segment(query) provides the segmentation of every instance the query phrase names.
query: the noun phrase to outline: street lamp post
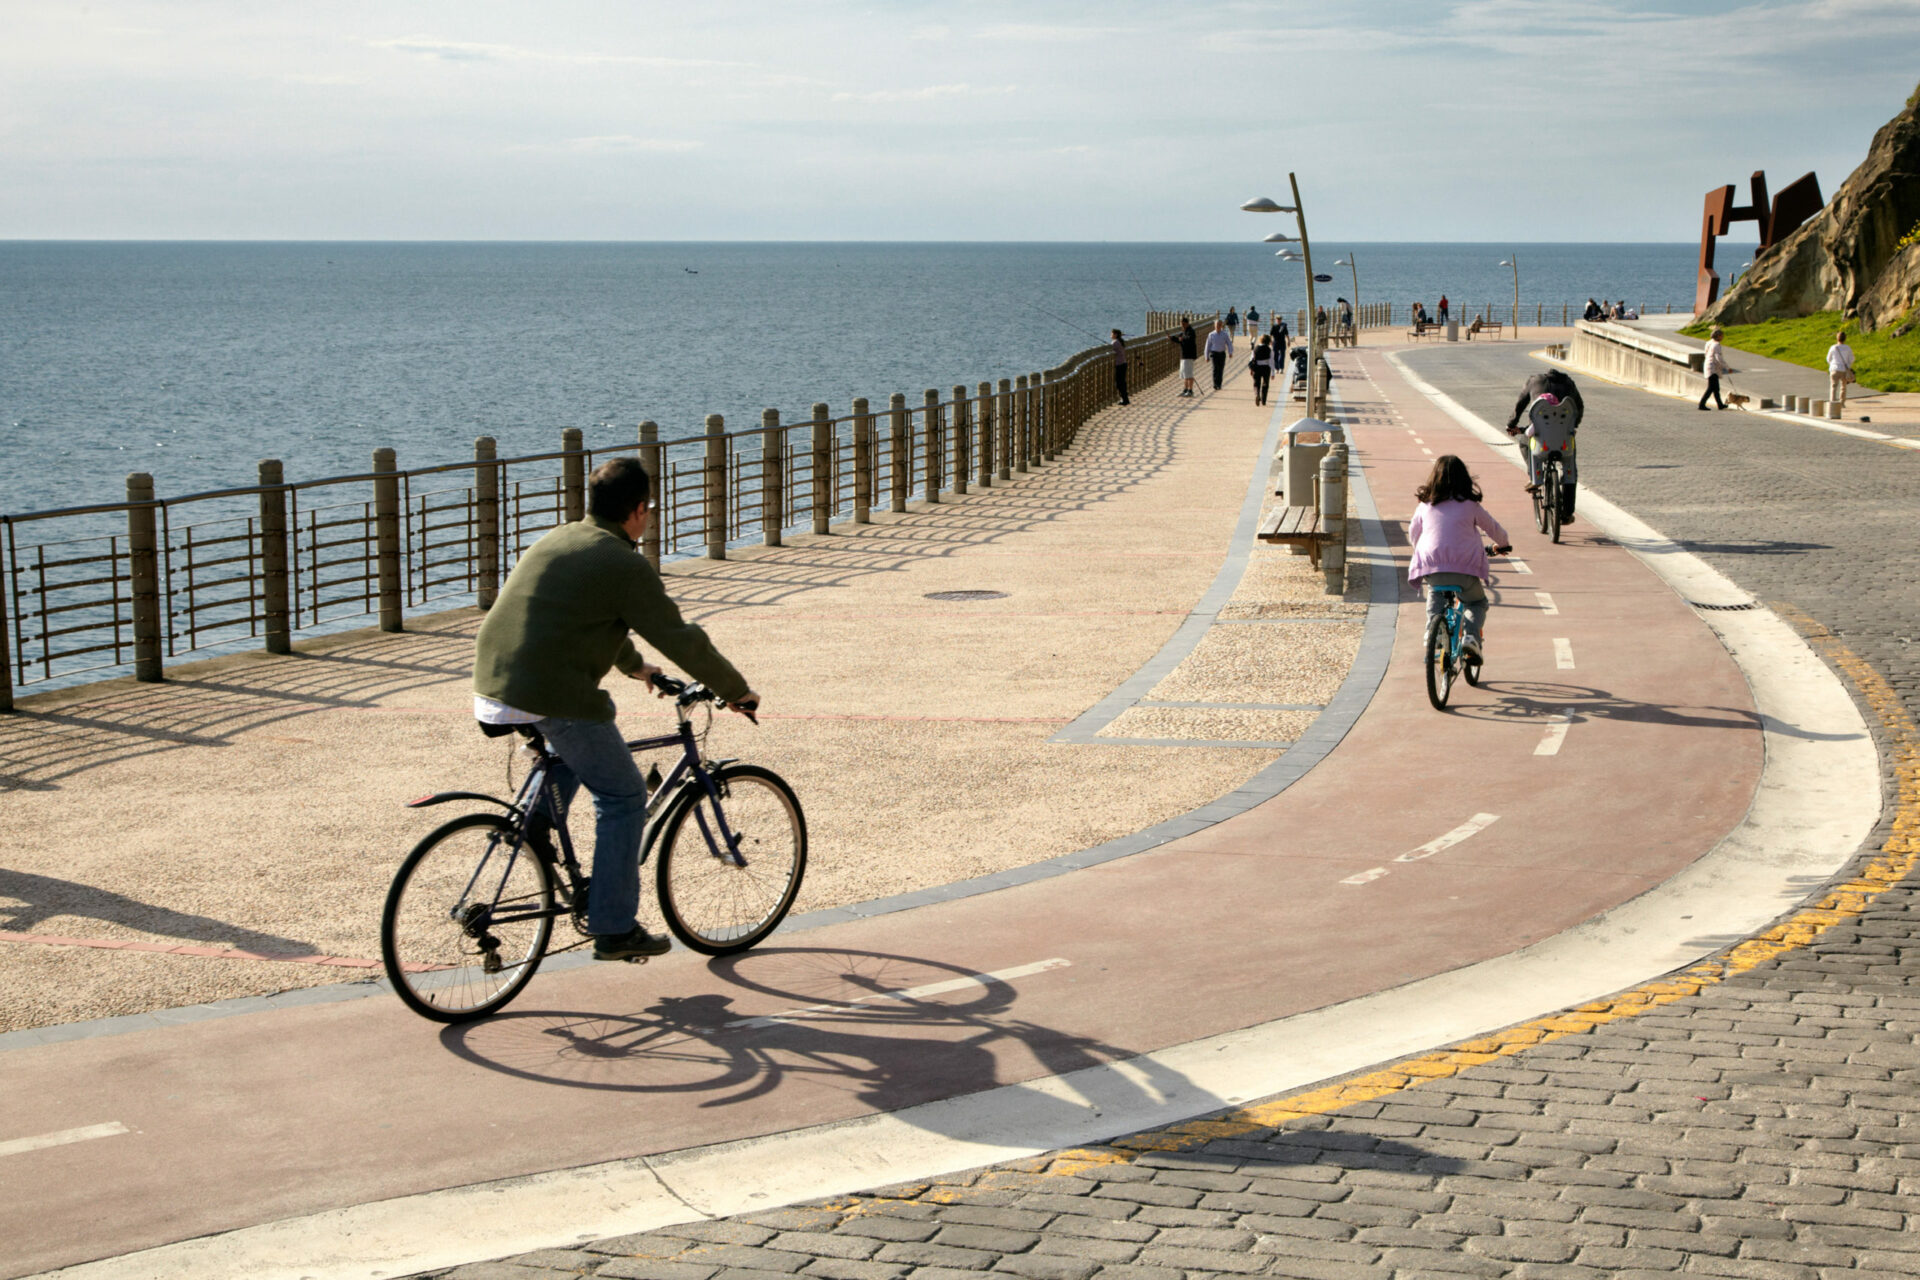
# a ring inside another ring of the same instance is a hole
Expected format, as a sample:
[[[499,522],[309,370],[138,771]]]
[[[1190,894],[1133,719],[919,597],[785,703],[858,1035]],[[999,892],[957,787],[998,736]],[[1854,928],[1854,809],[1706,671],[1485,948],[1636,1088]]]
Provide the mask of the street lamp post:
[[[1318,389],[1317,372],[1325,341],[1323,327],[1318,321],[1310,243],[1296,176],[1291,170],[1288,175],[1293,201],[1292,206],[1284,206],[1264,197],[1248,201],[1241,206],[1243,211],[1263,213],[1294,213],[1299,236],[1291,237],[1276,233],[1265,237],[1267,243],[1289,243],[1297,241],[1300,245],[1306,281],[1307,313],[1309,320],[1308,343],[1307,402],[1307,417],[1323,417],[1323,408]]]
[[[1359,316],[1361,301],[1357,281],[1357,255],[1350,252],[1346,258],[1335,261],[1335,266],[1348,265],[1352,276],[1353,290],[1354,294],[1353,307],[1355,313],[1356,341],[1358,328],[1360,323]]]
[[[1515,337],[1518,338],[1519,324],[1519,286],[1517,266],[1517,254],[1510,254],[1509,260],[1503,260],[1499,265],[1511,267],[1513,271],[1514,285],[1513,327]]]

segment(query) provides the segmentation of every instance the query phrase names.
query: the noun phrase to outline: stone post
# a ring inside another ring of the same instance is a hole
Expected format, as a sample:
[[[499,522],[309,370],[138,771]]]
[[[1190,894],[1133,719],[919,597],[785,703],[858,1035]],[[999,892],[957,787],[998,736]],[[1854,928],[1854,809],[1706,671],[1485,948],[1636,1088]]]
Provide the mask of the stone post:
[[[481,610],[490,609],[498,598],[500,558],[499,527],[499,473],[496,440],[489,436],[480,436],[474,442],[475,543],[476,601]]]
[[[974,401],[978,423],[977,483],[983,488],[990,488],[993,482],[996,464],[994,421],[991,383],[979,382],[976,387]]]
[[[1039,452],[1034,429],[1036,424],[1032,410],[1028,375],[1019,375],[1015,378],[1014,409],[1015,417],[1019,425],[1018,432],[1021,445],[1022,470],[1037,469]]]
[[[998,383],[998,400],[1002,429],[1007,438],[1008,452],[1012,460],[1012,472],[1026,473],[1024,442],[1021,435],[1022,425],[1019,420],[1013,380],[1003,377]]]
[[[728,523],[727,508],[727,446],[723,415],[710,413],[705,420],[704,493],[704,514],[707,558],[715,560],[726,560]]]
[[[585,494],[585,460],[582,431],[578,428],[564,428],[562,434],[563,520],[570,523],[584,520],[586,511]]]
[[[908,487],[910,480],[910,463],[906,400],[904,393],[891,394],[889,405],[890,449],[889,468],[890,490],[890,511],[897,513],[905,512]]]
[[[1321,460],[1319,470],[1322,544],[1320,562],[1327,594],[1341,594],[1345,591],[1346,534],[1347,446],[1342,443],[1334,443]]]
[[[944,460],[943,455],[939,396],[937,390],[929,388],[924,391],[922,432],[924,453],[923,464],[925,499],[930,505],[939,503]]]
[[[863,397],[852,401],[853,431],[854,505],[854,524],[870,524],[872,493],[872,423],[868,400]]]
[[[1029,413],[1033,422],[1033,432],[1037,460],[1051,462],[1054,457],[1054,447],[1047,429],[1042,392],[1042,375],[1034,371],[1027,376]]]
[[[966,494],[969,490],[970,474],[972,463],[973,428],[966,387],[956,384],[953,389],[953,413],[952,428],[954,444],[953,475],[952,489],[957,494]]]
[[[812,409],[812,531],[817,535],[828,534],[835,505],[837,470],[834,445],[835,441],[829,406],[823,402],[816,402]]]
[[[664,517],[669,500],[664,488],[661,447],[658,441],[658,426],[654,421],[648,420],[639,424],[639,454],[642,467],[648,478],[652,512],[642,539],[643,553],[648,562],[657,569],[661,563]]]
[[[384,632],[403,632],[400,510],[399,489],[395,450],[381,447],[373,451],[375,539],[377,566],[379,629]]]
[[[291,651],[289,572],[288,509],[281,460],[265,459],[258,463],[260,545],[262,616],[265,648],[268,653],[285,654]]]
[[[769,408],[763,410],[761,422],[761,517],[764,545],[779,548],[785,522],[784,499],[784,438],[777,409]]]
[[[982,381],[976,386],[982,414],[987,421],[988,433],[992,442],[986,459],[993,468],[1000,482],[1010,481],[1012,472],[1011,437],[1003,403],[995,394],[994,384],[990,381]]]
[[[126,495],[128,507],[129,560],[135,676],[141,682],[162,681],[162,619],[155,509],[153,481],[149,473],[135,472],[127,476]]]
[[[8,638],[8,581],[4,568],[0,568],[0,712],[10,712],[14,709],[13,698],[12,669]]]

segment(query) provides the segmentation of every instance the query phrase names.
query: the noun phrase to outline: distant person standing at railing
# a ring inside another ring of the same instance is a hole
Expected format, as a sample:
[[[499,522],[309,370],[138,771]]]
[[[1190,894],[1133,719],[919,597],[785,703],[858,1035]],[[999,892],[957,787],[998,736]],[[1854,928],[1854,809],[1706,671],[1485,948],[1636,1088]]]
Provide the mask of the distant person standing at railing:
[[[1269,387],[1274,370],[1273,349],[1269,338],[1262,336],[1254,349],[1249,365],[1253,383],[1256,405],[1267,405]]]
[[[1444,325],[1448,322],[1450,309],[1448,297],[1442,293],[1438,301],[1437,310],[1438,322]]]
[[[1190,398],[1194,395],[1195,369],[1199,348],[1199,340],[1190,319],[1182,322],[1181,332],[1168,340],[1180,349],[1180,375],[1183,381],[1181,396]]]
[[[1712,397],[1719,409],[1724,410],[1726,406],[1721,394],[1720,377],[1729,371],[1721,341],[1724,331],[1717,326],[1711,331],[1710,339],[1706,345],[1703,368],[1708,380],[1707,387],[1698,403],[1698,410],[1707,411],[1707,398]]]
[[[1844,412],[1847,388],[1855,379],[1854,371],[1855,355],[1843,330],[1836,333],[1834,343],[1829,349],[1827,356],[1830,378],[1830,401],[1840,412]]]
[[[1206,350],[1212,366],[1212,383],[1214,391],[1222,388],[1226,360],[1233,350],[1233,341],[1225,320],[1216,320],[1214,328],[1206,341]]]
[[[1111,331],[1111,347],[1113,355],[1113,376],[1119,404],[1125,406],[1130,404],[1128,392],[1128,353],[1121,329],[1114,327]]]

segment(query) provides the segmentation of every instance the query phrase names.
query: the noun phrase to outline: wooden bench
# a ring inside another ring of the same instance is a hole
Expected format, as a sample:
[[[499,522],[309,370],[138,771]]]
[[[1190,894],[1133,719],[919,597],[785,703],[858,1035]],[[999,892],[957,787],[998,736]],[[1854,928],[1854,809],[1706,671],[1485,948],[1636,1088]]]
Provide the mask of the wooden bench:
[[[1426,324],[1413,326],[1407,332],[1407,337],[1411,339],[1420,339],[1428,336],[1430,332],[1437,332],[1441,326],[1431,322]]]
[[[1486,320],[1481,320],[1479,324],[1477,331],[1471,325],[1467,326],[1466,333],[1467,338],[1471,340],[1476,334],[1481,336],[1490,335],[1498,338],[1503,333],[1503,322]]]
[[[1306,547],[1312,567],[1318,570],[1320,563],[1320,547],[1325,538],[1321,530],[1321,517],[1316,507],[1285,506],[1277,509],[1262,522],[1257,535],[1261,542]]]

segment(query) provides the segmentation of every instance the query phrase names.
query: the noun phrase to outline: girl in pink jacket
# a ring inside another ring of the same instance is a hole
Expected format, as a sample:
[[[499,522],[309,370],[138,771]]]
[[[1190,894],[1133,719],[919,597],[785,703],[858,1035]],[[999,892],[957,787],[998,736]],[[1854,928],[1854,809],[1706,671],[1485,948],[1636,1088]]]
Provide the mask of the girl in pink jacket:
[[[1462,647],[1477,660],[1482,654],[1481,632],[1490,604],[1483,584],[1490,574],[1481,535],[1483,531],[1502,550],[1509,549],[1507,533],[1481,505],[1482,492],[1461,460],[1453,454],[1437,457],[1427,482],[1415,492],[1419,502],[1408,528],[1413,554],[1408,574],[1409,581],[1426,584],[1429,633],[1442,612],[1443,603],[1431,588],[1438,586],[1458,587],[1468,615]]]

